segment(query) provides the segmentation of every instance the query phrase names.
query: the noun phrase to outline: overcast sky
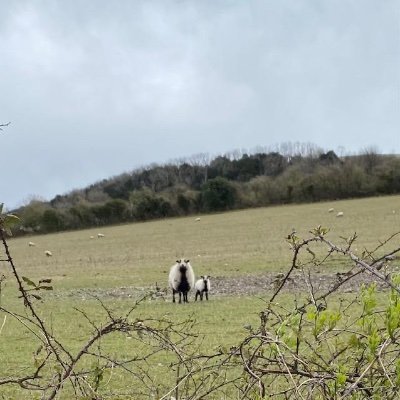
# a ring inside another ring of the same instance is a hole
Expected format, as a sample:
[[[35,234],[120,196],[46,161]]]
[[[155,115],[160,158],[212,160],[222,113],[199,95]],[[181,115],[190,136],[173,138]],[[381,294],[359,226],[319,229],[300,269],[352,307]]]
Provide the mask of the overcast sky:
[[[139,167],[206,152],[212,156],[243,148],[267,147],[286,142],[308,142],[329,150],[345,149],[350,154],[372,147],[382,153],[400,153],[400,0],[128,0],[111,1],[107,0],[0,0],[0,123],[12,122],[0,134],[1,173],[0,200],[10,209],[25,203],[34,196],[50,200],[54,196]]]

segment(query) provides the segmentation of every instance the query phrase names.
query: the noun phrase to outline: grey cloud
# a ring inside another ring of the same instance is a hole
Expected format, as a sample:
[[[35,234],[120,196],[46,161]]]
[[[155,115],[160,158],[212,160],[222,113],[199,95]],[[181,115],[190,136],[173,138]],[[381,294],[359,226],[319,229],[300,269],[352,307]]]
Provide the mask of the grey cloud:
[[[383,152],[399,152],[399,81],[400,62],[398,20],[399,2],[394,0],[382,3],[375,0],[318,1],[193,1],[30,1],[10,2],[0,1],[3,16],[0,31],[2,58],[0,78],[0,121],[13,122],[0,136],[0,147],[6,150],[3,162],[10,167],[0,199],[12,207],[32,194],[49,198],[60,193],[139,166],[204,152],[215,154],[238,148],[271,145],[288,141],[312,142],[326,149],[344,148],[354,152],[373,145]]]

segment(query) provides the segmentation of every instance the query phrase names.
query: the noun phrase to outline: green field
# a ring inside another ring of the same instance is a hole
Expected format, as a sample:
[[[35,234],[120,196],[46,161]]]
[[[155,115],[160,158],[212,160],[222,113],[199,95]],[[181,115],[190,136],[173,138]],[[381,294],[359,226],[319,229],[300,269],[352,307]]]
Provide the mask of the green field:
[[[292,205],[248,210],[201,216],[201,221],[196,222],[193,217],[171,219],[32,237],[10,240],[10,250],[21,273],[33,278],[53,277],[56,291],[77,288],[129,286],[146,287],[157,282],[161,285],[166,284],[169,267],[180,257],[190,258],[197,276],[206,273],[216,276],[236,275],[261,272],[266,270],[281,271],[287,267],[292,255],[284,238],[295,228],[300,236],[307,235],[310,229],[318,225],[327,226],[331,231],[330,238],[337,241],[340,236],[346,237],[356,232],[360,238],[360,245],[371,247],[400,229],[400,197],[395,196],[358,200],[330,202],[305,205]],[[335,211],[344,211],[344,217],[337,219]],[[44,250],[51,250],[53,257],[45,258]],[[106,237],[97,240],[97,232],[102,232]],[[29,239],[36,243],[36,247],[28,247]],[[336,210],[332,213],[327,212],[331,207]],[[89,239],[93,234],[96,239]]]
[[[94,294],[117,313],[124,313],[133,303],[136,296],[155,286],[166,287],[169,268],[177,258],[189,258],[197,276],[206,274],[219,278],[261,274],[267,272],[283,272],[289,268],[292,255],[285,238],[295,228],[299,237],[307,236],[311,228],[321,225],[330,228],[329,239],[337,243],[343,243],[343,238],[357,232],[359,238],[356,247],[360,252],[365,248],[371,250],[392,234],[400,230],[400,196],[319,203],[306,205],[293,205],[247,210],[200,216],[200,222],[193,217],[178,218],[71,232],[19,238],[9,240],[10,251],[20,274],[34,280],[52,278],[54,290],[43,295],[44,301],[36,304],[55,334],[73,353],[93,329],[75,308],[82,310],[98,323],[105,318],[105,314],[90,294]],[[191,317],[198,321],[195,328],[208,348],[233,345],[245,337],[247,331],[242,326],[257,324],[259,312],[271,292],[267,291],[257,296],[237,295],[210,296],[210,301],[185,305],[172,304],[169,292],[167,298],[144,302],[134,315],[143,318],[175,317],[182,319]],[[0,312],[0,327],[3,323],[0,335],[0,377],[10,375],[29,367],[36,346],[31,333],[10,317],[5,320]],[[8,278],[2,286],[1,300],[3,307],[21,310],[12,279],[3,262],[0,271]],[[121,337],[109,345],[111,352],[130,353],[130,337]],[[8,388],[4,398],[24,398],[17,388]],[[336,273],[340,266],[329,264],[325,267]],[[53,257],[45,257],[44,250],[51,250]],[[337,211],[343,211],[343,217],[336,217]],[[36,246],[28,247],[29,240],[35,242]],[[99,232],[104,234],[104,238],[96,238]],[[289,296],[283,300],[290,302]],[[327,211],[334,207],[334,212]]]

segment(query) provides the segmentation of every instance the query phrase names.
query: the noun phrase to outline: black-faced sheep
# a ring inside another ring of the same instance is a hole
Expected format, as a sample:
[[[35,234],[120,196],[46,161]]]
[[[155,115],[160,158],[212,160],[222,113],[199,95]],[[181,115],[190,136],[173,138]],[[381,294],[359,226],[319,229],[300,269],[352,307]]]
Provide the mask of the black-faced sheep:
[[[204,293],[205,293],[206,298],[208,301],[208,292],[209,292],[211,288],[210,283],[210,276],[204,275],[206,276],[201,276],[199,280],[196,281],[195,286],[196,293],[195,298],[196,302],[199,295],[202,302]]]
[[[169,285],[172,290],[173,294],[173,302],[175,302],[175,294],[178,293],[179,295],[179,303],[182,302],[181,296],[183,295],[183,303],[188,302],[188,293],[194,285],[195,278],[192,266],[190,264],[189,260],[180,259],[176,261],[176,264],[171,267],[169,275]]]

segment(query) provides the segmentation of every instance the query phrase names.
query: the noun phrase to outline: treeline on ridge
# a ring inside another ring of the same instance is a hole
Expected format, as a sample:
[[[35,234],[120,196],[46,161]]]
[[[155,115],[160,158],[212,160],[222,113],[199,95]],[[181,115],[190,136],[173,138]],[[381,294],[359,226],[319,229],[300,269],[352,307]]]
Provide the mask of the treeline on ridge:
[[[58,195],[49,202],[35,200],[16,211],[23,223],[15,229],[14,235],[37,232],[44,233],[177,216],[188,215],[281,204],[310,202],[400,193],[400,157],[393,155],[381,155],[369,149],[356,156],[339,157],[332,151],[324,152],[312,146],[308,145],[288,152],[258,152],[251,154],[237,152],[211,159],[205,154],[200,154],[187,159],[160,165],[153,165],[98,182],[84,189],[76,190],[64,195]]]

